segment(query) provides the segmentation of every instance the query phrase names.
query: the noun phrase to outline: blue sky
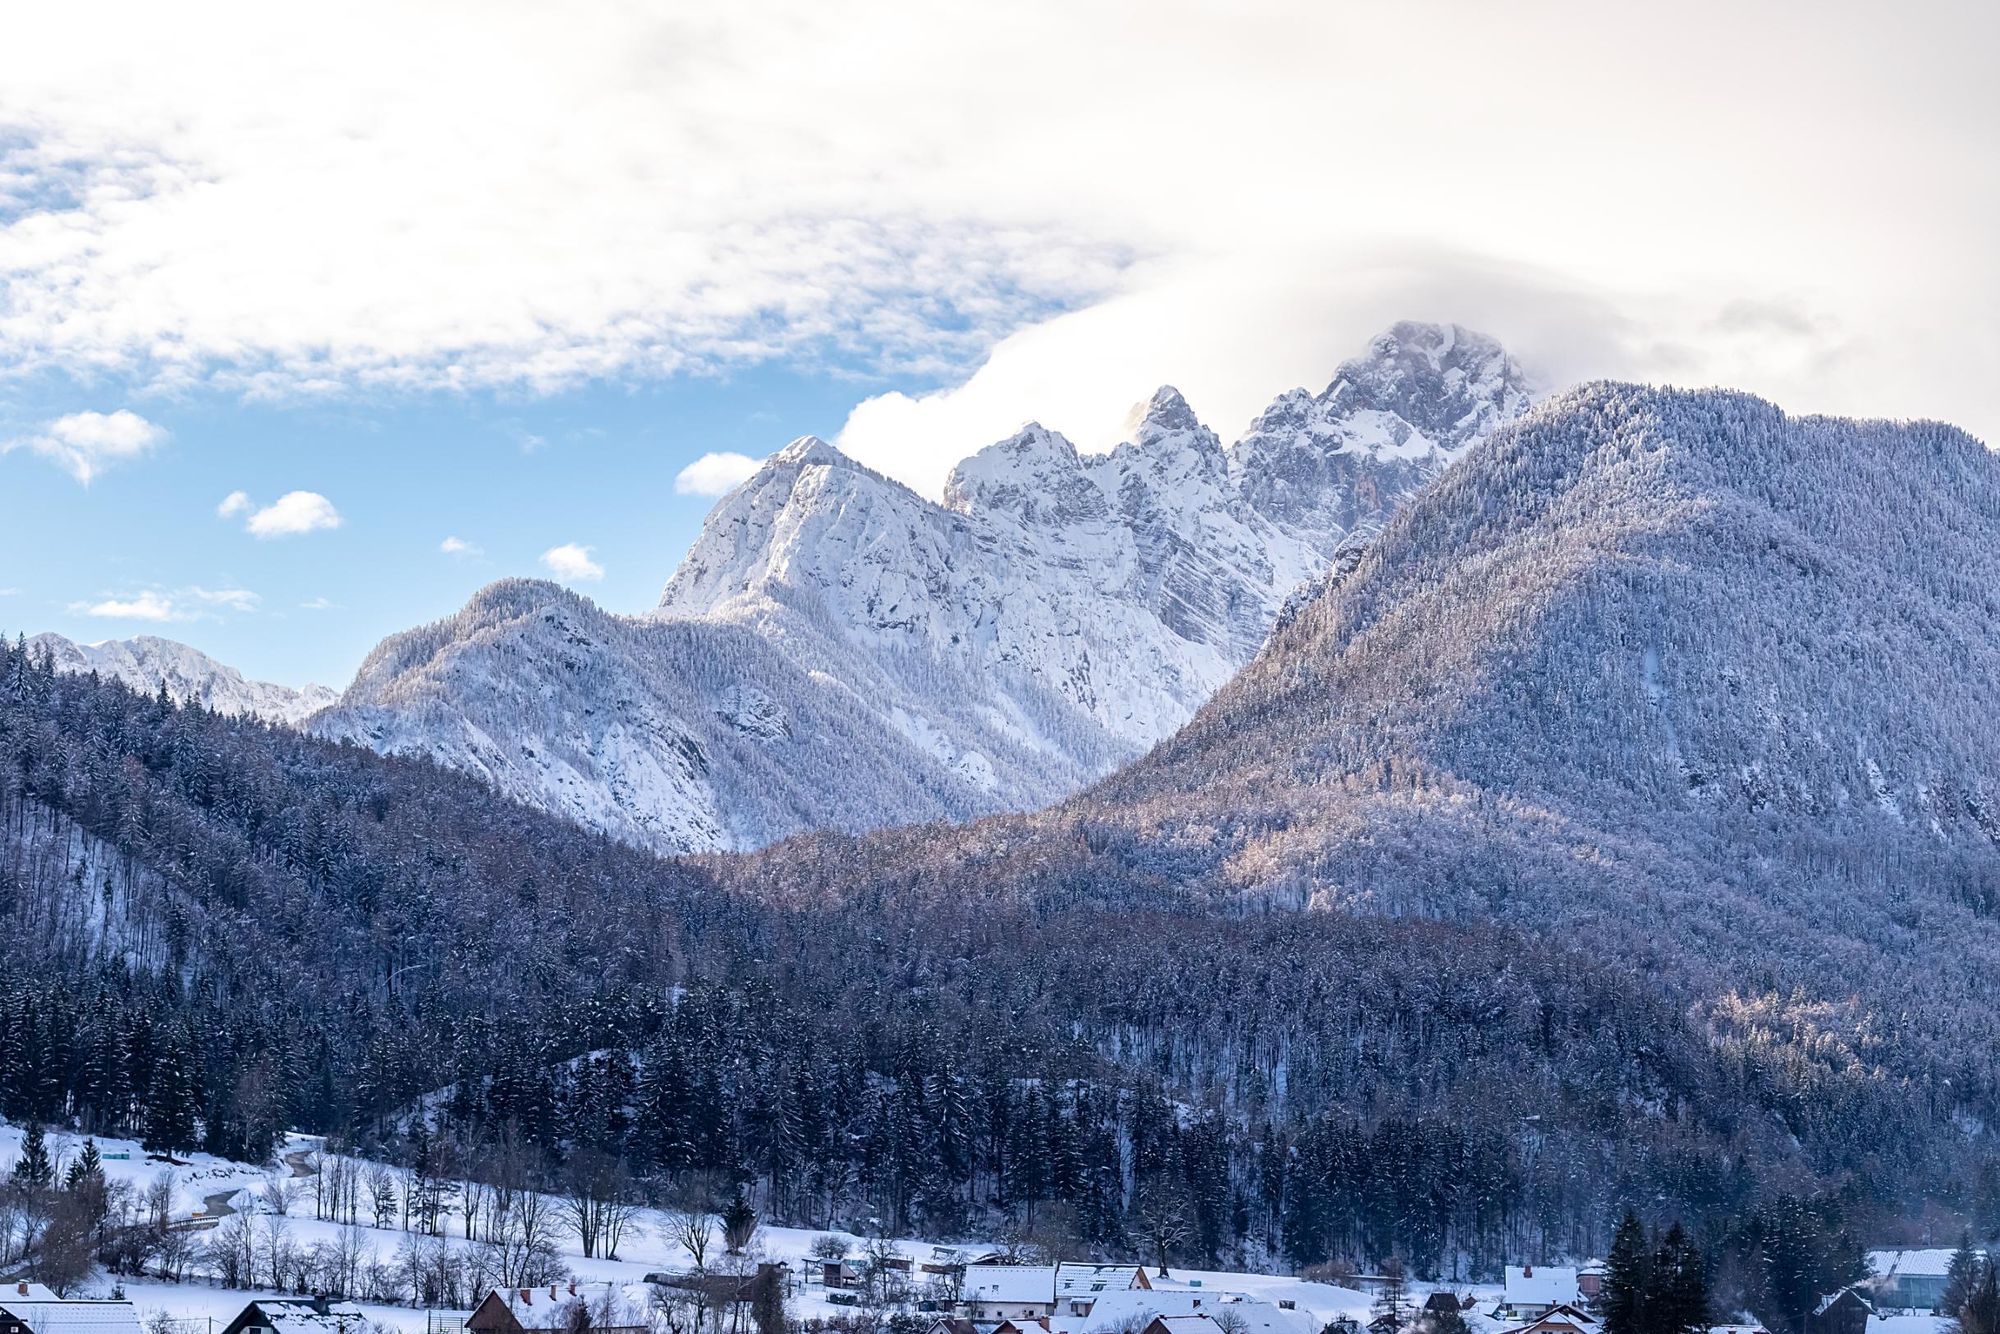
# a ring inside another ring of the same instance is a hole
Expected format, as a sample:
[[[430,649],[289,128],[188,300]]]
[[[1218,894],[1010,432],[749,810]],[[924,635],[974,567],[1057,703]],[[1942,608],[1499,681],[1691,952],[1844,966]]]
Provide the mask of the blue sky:
[[[54,384],[0,393],[0,438],[18,437],[83,402],[130,408],[169,432],[146,456],[109,466],[86,487],[44,458],[20,449],[0,458],[0,589],[0,626],[12,631],[55,630],[83,641],[150,633],[189,642],[258,679],[342,685],[381,636],[453,612],[481,584],[506,575],[552,576],[538,558],[559,544],[585,545],[604,576],[572,584],[614,610],[649,609],[713,501],[675,492],[676,473],[701,454],[720,451],[762,456],[800,434],[835,432],[859,395],[883,383],[769,366],[626,386],[590,385],[547,396],[490,393],[345,398],[321,403],[247,404],[234,394],[207,392],[167,401]],[[217,503],[240,489],[261,505],[300,489],[324,495],[340,513],[338,528],[261,539],[216,514]],[[111,601],[132,604],[148,589],[188,619],[161,621],[135,615],[92,616],[84,609]],[[194,589],[253,593],[254,611],[188,593]],[[439,545],[449,535],[479,547],[482,554],[446,555]]]
[[[908,0],[744,0],[727,6],[354,3],[340,7],[107,4],[20,6],[0,47],[0,590],[0,625],[98,638],[152,630],[197,644],[256,677],[340,683],[378,637],[451,611],[486,578],[539,572],[542,552],[574,543],[604,575],[577,585],[618,611],[648,608],[710,502],[674,492],[679,469],[713,450],[760,456],[807,430],[930,495],[954,461],[1036,418],[1091,450],[1116,444],[1130,406],[1171,382],[1226,439],[1282,390],[1323,385],[1338,362],[1395,319],[1453,320],[1495,335],[1547,386],[1598,376],[1751,389],[1793,410],[1942,419],[2000,439],[2000,247],[1999,82],[2000,8],[1987,3],[1687,0],[1674,17],[1586,0],[1103,4],[1034,0],[981,8]],[[295,492],[286,514],[337,510],[340,526],[259,540],[245,522]],[[87,487],[74,476],[82,449],[105,463]],[[448,535],[484,549],[452,560],[437,549]]]

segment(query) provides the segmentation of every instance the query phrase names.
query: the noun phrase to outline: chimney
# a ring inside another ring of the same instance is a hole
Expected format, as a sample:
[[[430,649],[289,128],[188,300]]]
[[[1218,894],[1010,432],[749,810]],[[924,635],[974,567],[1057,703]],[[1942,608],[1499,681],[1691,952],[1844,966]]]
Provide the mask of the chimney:
[[[18,1283],[17,1294],[23,1298],[29,1295],[29,1285],[27,1281],[23,1280]]]
[[[519,1296],[522,1303],[527,1304],[531,1304],[532,1300],[532,1291],[526,1287],[519,1290]]]
[[[572,1278],[568,1284],[568,1291],[570,1296],[574,1297],[577,1293],[576,1281]]]
[[[1529,1278],[1533,1276],[1533,1271],[1532,1264],[1524,1264],[1522,1272],[1524,1278]]]
[[[558,1298],[558,1291],[556,1283],[551,1283],[549,1287],[549,1297],[552,1302]]]
[[[324,1316],[328,1311],[328,1298],[325,1292],[313,1292],[310,1297],[310,1305],[316,1314]]]

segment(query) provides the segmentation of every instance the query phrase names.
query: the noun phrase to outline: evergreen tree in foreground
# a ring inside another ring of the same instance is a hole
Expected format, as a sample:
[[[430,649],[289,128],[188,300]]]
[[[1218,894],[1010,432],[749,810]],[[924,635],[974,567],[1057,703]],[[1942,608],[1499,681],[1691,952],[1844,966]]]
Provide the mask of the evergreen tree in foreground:
[[[1644,1228],[1634,1213],[1628,1210],[1616,1231],[1607,1262],[1606,1273],[1599,1304],[1603,1320],[1604,1334],[1646,1334],[1646,1294],[1651,1282],[1651,1256],[1647,1247]]]
[[[1953,1320],[1958,1320],[1980,1282],[1982,1269],[1986,1267],[1979,1252],[1973,1248],[1969,1229],[1963,1231],[1948,1267],[1946,1284],[1937,1313]]]
[[[1616,1232],[1608,1260],[1600,1307],[1604,1322],[1604,1334],[1697,1334],[1708,1327],[1709,1303],[1707,1268],[1701,1252],[1678,1221],[1661,1234],[1656,1244],[1649,1247],[1645,1229],[1634,1214],[1628,1211]]]
[[[14,1166],[13,1175],[15,1182],[32,1189],[46,1189],[54,1183],[54,1168],[47,1148],[44,1130],[38,1122],[30,1122],[25,1131],[20,1156]]]

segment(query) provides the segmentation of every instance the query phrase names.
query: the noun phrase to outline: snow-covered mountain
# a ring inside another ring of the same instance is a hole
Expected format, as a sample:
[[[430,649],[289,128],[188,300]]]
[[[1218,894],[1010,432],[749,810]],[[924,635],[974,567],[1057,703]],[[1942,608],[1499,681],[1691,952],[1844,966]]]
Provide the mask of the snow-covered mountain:
[[[336,701],[338,693],[327,686],[311,684],[298,688],[246,679],[239,671],[183,643],[151,635],[82,645],[54,632],[35,636],[28,642],[38,652],[46,647],[59,671],[83,673],[93,671],[150,694],[164,683],[170,696],[182,703],[197,702],[216,712],[233,715],[256,715],[270,722],[296,726]]]
[[[550,586],[511,581],[483,591],[455,618],[387,640],[314,730],[388,751],[423,753],[481,774],[506,794],[664,851],[745,848],[809,828],[855,829],[1042,805],[1076,790],[1174,731],[1257,651],[1289,595],[1486,433],[1524,412],[1531,394],[1520,369],[1493,340],[1453,326],[1397,324],[1316,394],[1297,389],[1279,398],[1231,449],[1168,387],[1137,410],[1130,439],[1105,455],[1084,456],[1062,435],[1033,424],[959,464],[938,504],[809,437],[792,443],[717,505],[650,617],[622,619]]]

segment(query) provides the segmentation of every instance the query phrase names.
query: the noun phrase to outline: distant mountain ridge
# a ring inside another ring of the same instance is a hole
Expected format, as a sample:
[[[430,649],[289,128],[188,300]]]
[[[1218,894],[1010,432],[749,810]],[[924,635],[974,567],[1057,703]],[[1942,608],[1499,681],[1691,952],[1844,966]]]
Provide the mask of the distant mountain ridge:
[[[180,703],[195,702],[224,715],[254,715],[271,722],[298,727],[339,698],[337,691],[315,683],[298,688],[246,679],[239,671],[185,644],[151,635],[84,645],[56,633],[42,633],[27,641],[33,651],[49,650],[59,671],[99,673],[150,694],[164,684],[170,696]]]
[[[818,438],[796,440],[717,505],[649,618],[620,618],[550,586],[512,580],[482,592],[455,618],[386,640],[314,731],[475,771],[509,796],[669,853],[749,848],[811,828],[856,829],[1043,805],[1070,794],[1174,731],[1255,653],[1288,597],[1494,427],[1521,414],[1533,396],[1526,377],[1495,341],[1455,326],[1399,324],[1338,370],[1324,392],[1285,394],[1229,449],[1172,388],[1162,388],[1137,416],[1131,440],[1106,454],[1083,456],[1062,435],[1033,424],[957,465],[940,505],[864,467]]]

